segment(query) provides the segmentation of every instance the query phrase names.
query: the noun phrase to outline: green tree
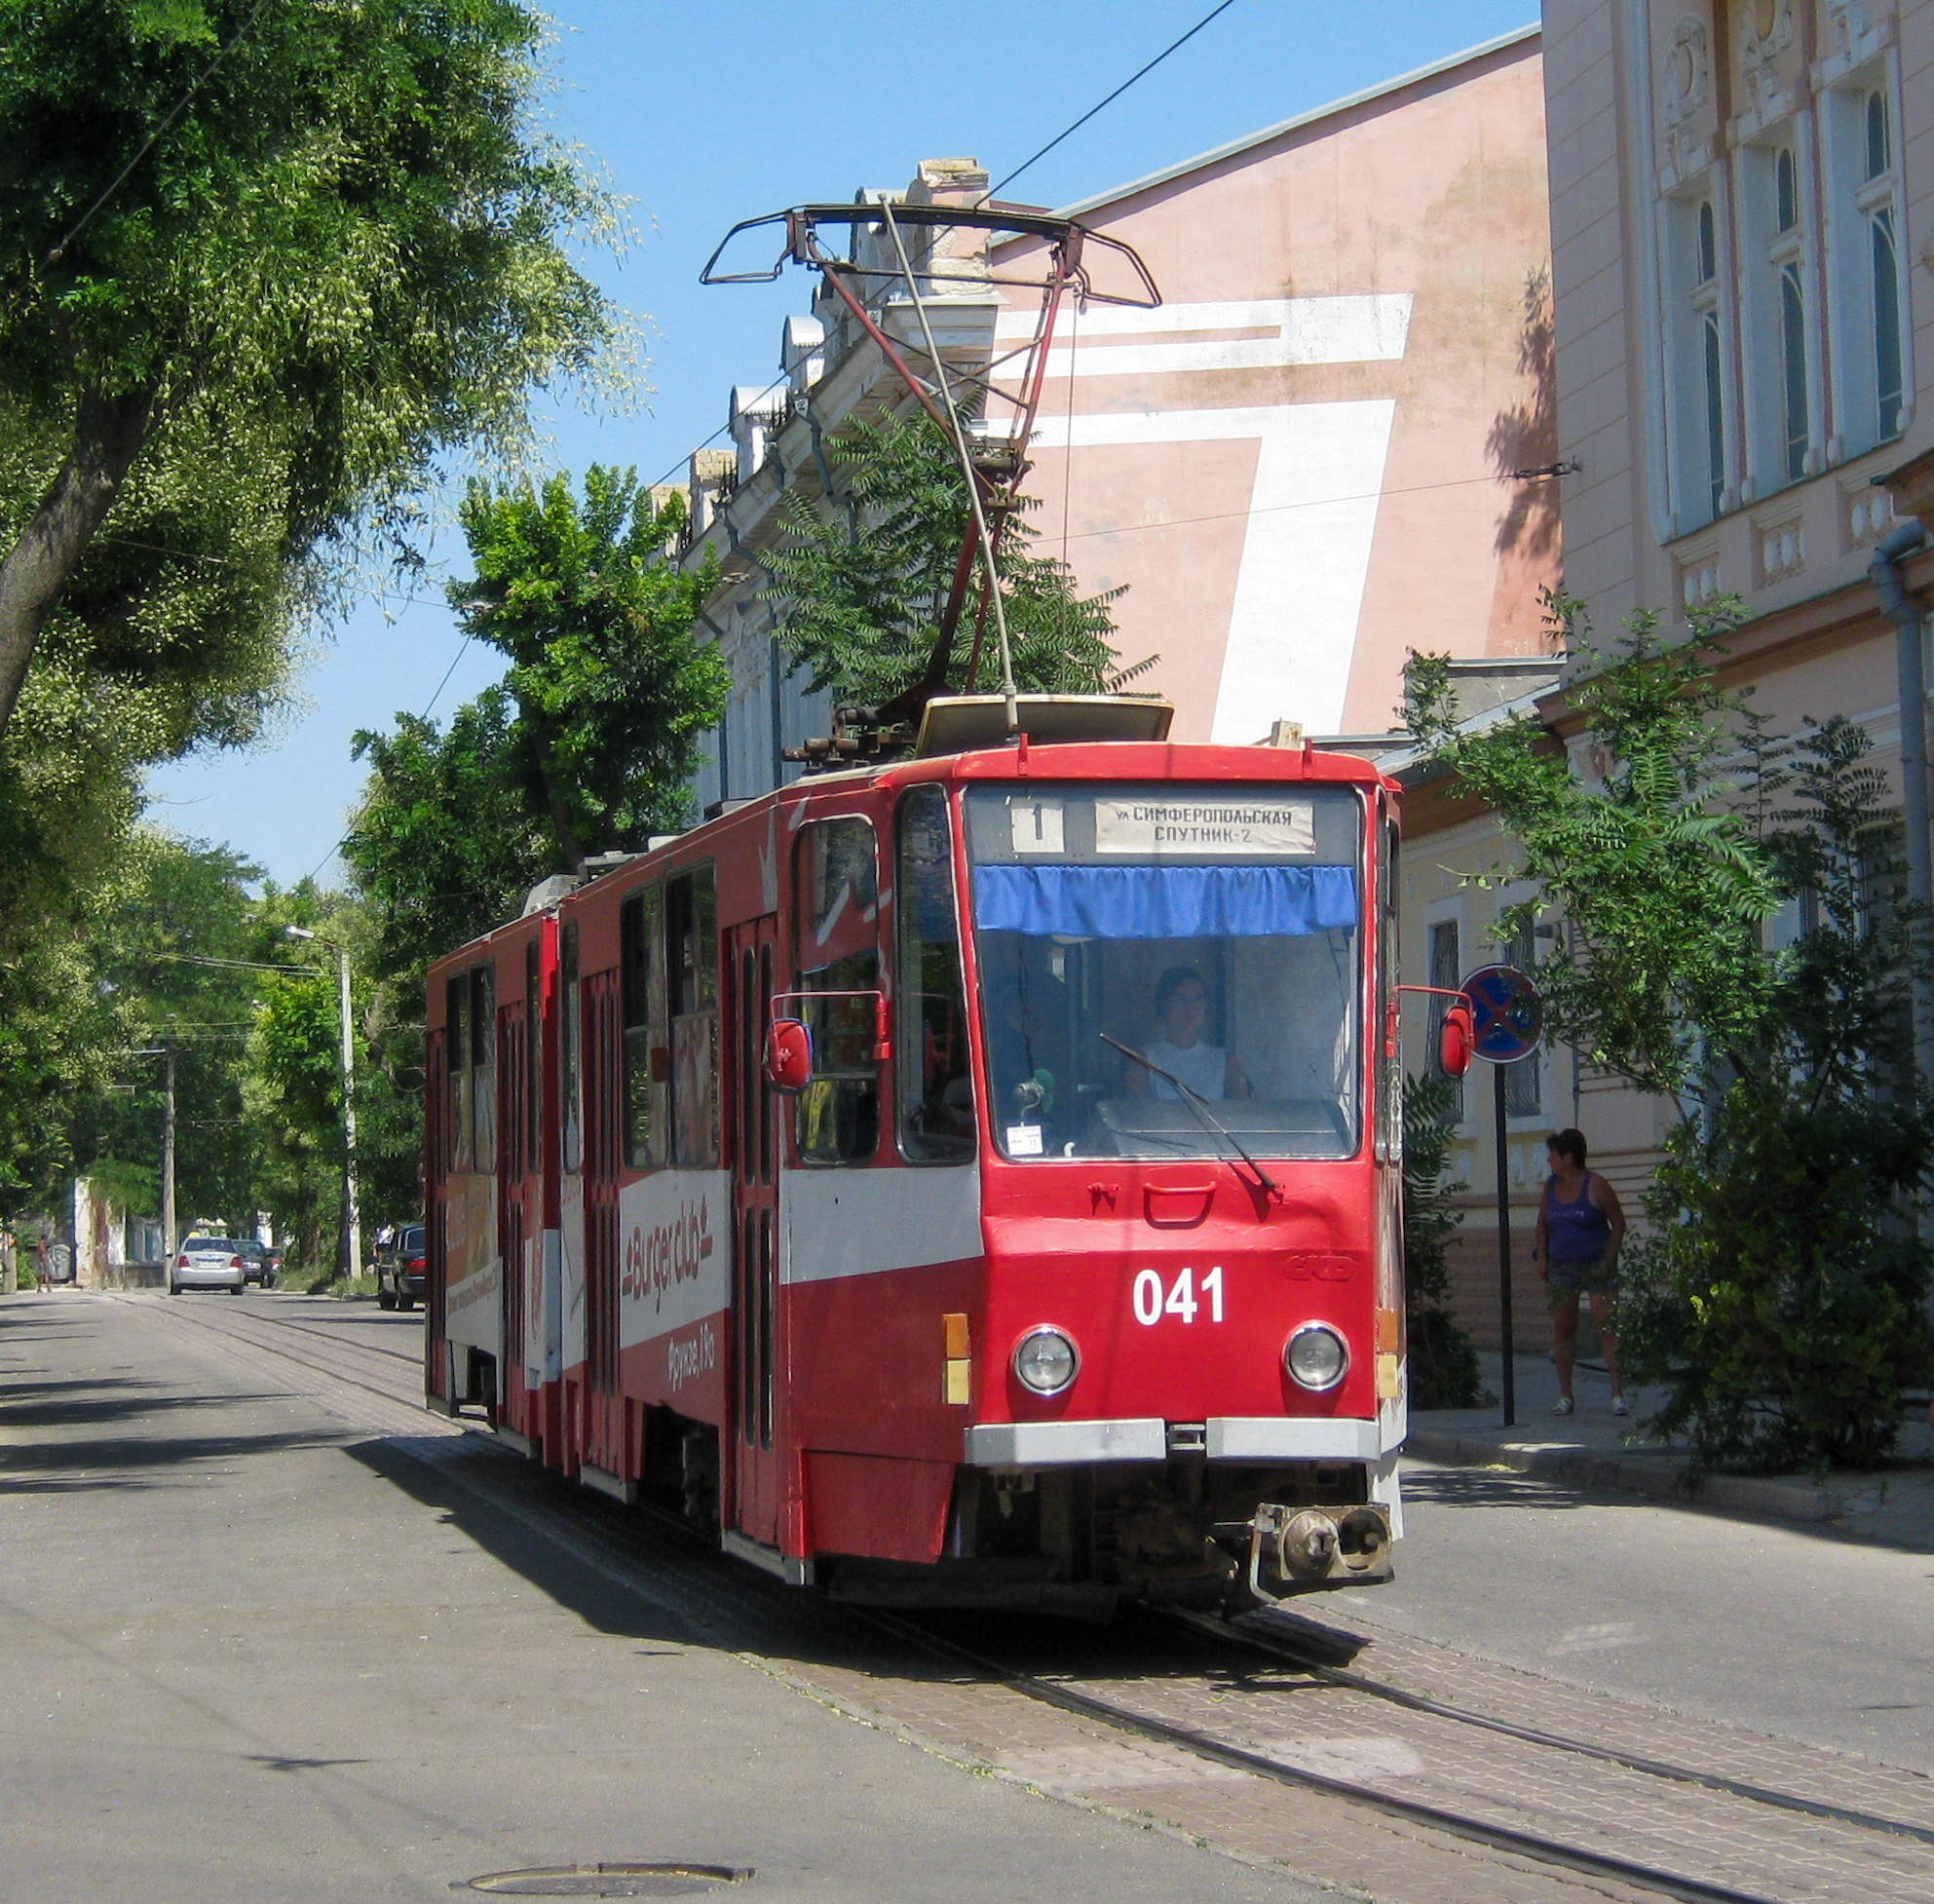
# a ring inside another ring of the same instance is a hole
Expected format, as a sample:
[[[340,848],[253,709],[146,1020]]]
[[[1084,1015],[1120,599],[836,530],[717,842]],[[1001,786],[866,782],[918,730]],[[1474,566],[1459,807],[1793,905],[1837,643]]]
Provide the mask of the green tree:
[[[966,481],[947,437],[925,415],[880,424],[857,423],[830,445],[829,456],[843,485],[836,507],[824,514],[801,497],[787,499],[783,544],[765,558],[774,580],[767,595],[783,609],[782,642],[815,692],[829,690],[840,702],[878,706],[917,684],[934,648],[972,516]],[[1031,552],[1035,537],[1017,513],[1006,519],[998,561],[1017,686],[1042,692],[1093,692],[1120,687],[1156,664],[1153,656],[1125,671],[1119,668],[1111,608],[1122,590],[1081,597],[1065,563]],[[976,635],[978,591],[970,589],[955,632],[944,685],[950,692],[999,683],[992,627]]]
[[[1427,755],[1494,812],[1520,851],[1520,864],[1498,875],[1533,881],[1537,895],[1503,913],[1498,938],[1516,937],[1546,905],[1563,909],[1571,931],[1536,967],[1548,1032],[1577,1046],[1587,1061],[1649,1091],[1696,1098],[1709,1052],[1749,1048],[1766,1010],[1771,976],[1760,949],[1760,928],[1782,904],[1788,889],[1776,858],[1758,833],[1751,801],[1722,765],[1763,740],[1739,697],[1724,691],[1715,668],[1719,635],[1744,613],[1730,597],[1691,614],[1691,637],[1674,646],[1660,643],[1655,614],[1634,616],[1616,654],[1592,648],[1579,603],[1552,598],[1578,667],[1567,697],[1585,733],[1570,749],[1530,713],[1479,728],[1460,724],[1446,658],[1413,656],[1407,674],[1406,720]]]
[[[683,502],[675,493],[659,506],[631,472],[590,467],[580,505],[562,474],[542,486],[473,484],[460,513],[476,575],[450,588],[451,598],[470,632],[502,652],[512,664],[502,685],[517,708],[500,755],[528,813],[546,818],[565,869],[577,873],[589,854],[643,845],[646,835],[685,824],[701,737],[721,718],[730,676],[716,650],[696,638],[700,608],[717,582],[710,563],[687,572],[668,557],[684,519]],[[481,709],[475,726],[480,740],[491,716]]]
[[[1633,1251],[1620,1305],[1621,1346],[1631,1372],[1667,1390],[1658,1427],[1686,1436],[1700,1461],[1763,1469],[1877,1466],[1893,1448],[1901,1421],[1900,1392],[1927,1378],[1934,1348],[1926,1308],[1934,1260],[1917,1225],[1934,1158],[1934,1115],[1903,1058],[1912,1048],[1910,987],[1922,954],[1916,910],[1905,902],[1897,819],[1861,729],[1839,719],[1805,729],[1790,748],[1765,748],[1758,787],[1768,810],[1763,839],[1807,928],[1767,965],[1765,1006],[1751,1043],[1712,1054],[1703,1114],[1676,1124],[1648,1201],[1649,1233]]]
[[[558,850],[549,820],[533,811],[511,759],[515,711],[507,690],[496,686],[456,711],[446,731],[431,720],[401,714],[393,733],[358,732],[355,754],[368,761],[370,774],[342,852],[372,919],[372,969],[380,978],[419,981],[430,960],[512,917],[528,889],[556,865]]]
[[[1646,1207],[1646,1233],[1629,1249],[1618,1321],[1628,1374],[1668,1391],[1654,1426],[1687,1438],[1701,1462],[1757,1467],[1873,1466],[1894,1445],[1901,1390],[1927,1373],[1929,1253],[1917,1236],[1934,1148],[1927,1096],[1901,1060],[1912,1047],[1909,1001],[1924,923],[1901,895],[1897,819],[1860,730],[1836,720],[1780,740],[1718,680],[1719,633],[1739,610],[1725,602],[1676,647],[1659,643],[1654,616],[1637,616],[1612,658],[1576,644],[1583,667],[1567,694],[1584,728],[1569,748],[1529,716],[1470,730],[1457,724],[1444,665],[1414,660],[1409,712],[1427,751],[1491,807],[1520,850],[1520,865],[1486,877],[1530,877],[1537,894],[1499,918],[1498,937],[1515,936],[1543,906],[1562,908],[1571,932],[1536,968],[1551,1031],[1578,1045],[1589,1062],[1679,1106]],[[1785,906],[1804,922],[1786,950],[1768,952],[1763,928]],[[1575,603],[1556,608],[1579,628]]]
[[[0,564],[0,733],[11,723],[48,618],[73,590],[132,477],[186,494],[180,475],[214,457],[258,515],[242,540],[290,565],[323,545],[346,550],[358,524],[406,526],[403,500],[446,449],[478,440],[505,445],[519,435],[532,383],[591,368],[614,337],[613,313],[561,248],[568,237],[609,229],[613,205],[564,151],[532,128],[544,20],[517,0],[370,0],[352,8],[266,0],[6,0],[0,49],[0,349],[5,430],[34,477]],[[131,616],[119,632],[152,658],[161,629]]]
[[[1471,1407],[1483,1400],[1480,1367],[1472,1339],[1457,1322],[1451,1311],[1448,1244],[1462,1220],[1455,1199],[1466,1186],[1448,1179],[1447,1169],[1454,1125],[1455,1086],[1441,1076],[1406,1079],[1403,1103],[1404,1134],[1403,1234],[1410,1406],[1421,1410]]]

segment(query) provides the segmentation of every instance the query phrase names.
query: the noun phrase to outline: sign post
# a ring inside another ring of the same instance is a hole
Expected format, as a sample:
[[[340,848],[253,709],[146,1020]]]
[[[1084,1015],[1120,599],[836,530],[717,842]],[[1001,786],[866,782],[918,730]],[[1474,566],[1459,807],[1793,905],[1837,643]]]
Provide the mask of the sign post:
[[[1541,1002],[1533,981],[1513,967],[1495,965],[1478,969],[1464,980],[1460,989],[1470,1002],[1472,1016],[1472,1053],[1493,1066],[1498,1252],[1502,1426],[1515,1426],[1515,1378],[1505,1067],[1535,1054],[1541,1031]]]

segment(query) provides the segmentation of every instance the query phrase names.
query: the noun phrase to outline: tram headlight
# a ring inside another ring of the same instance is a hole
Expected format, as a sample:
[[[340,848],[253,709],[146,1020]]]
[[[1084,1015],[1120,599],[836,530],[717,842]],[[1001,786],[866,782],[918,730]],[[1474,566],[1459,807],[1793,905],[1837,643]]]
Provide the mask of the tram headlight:
[[[1283,1352],[1283,1362],[1290,1377],[1304,1389],[1320,1393],[1333,1390],[1343,1382],[1349,1363],[1348,1348],[1343,1337],[1328,1324],[1313,1321],[1303,1324],[1292,1333]]]
[[[1071,1339],[1058,1329],[1040,1326],[1028,1332],[1017,1345],[1012,1357],[1013,1372],[1024,1387],[1041,1395],[1053,1395],[1065,1391],[1073,1383],[1079,1370],[1079,1355]]]

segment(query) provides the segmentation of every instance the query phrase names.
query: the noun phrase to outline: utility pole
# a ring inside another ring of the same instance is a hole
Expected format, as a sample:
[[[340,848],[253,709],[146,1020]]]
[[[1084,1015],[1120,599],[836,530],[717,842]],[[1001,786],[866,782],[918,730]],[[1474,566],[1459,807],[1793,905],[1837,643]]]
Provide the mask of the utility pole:
[[[354,1057],[350,962],[346,947],[337,947],[339,966],[340,1056],[343,1089],[344,1144],[344,1216],[347,1257],[346,1276],[353,1280],[361,1271],[360,1226],[356,1166],[357,1137],[354,1098]]]
[[[171,1280],[176,1247],[176,1145],[175,1043],[171,1031],[165,1042],[165,1086],[163,1147],[162,1221],[165,1250],[165,1276]]]
[[[356,1163],[357,1140],[354,1102],[354,1055],[350,960],[345,946],[335,948],[339,969],[340,1064],[343,1097],[343,1132],[344,1140],[342,1227],[346,1276],[352,1279],[360,1272],[361,1244]],[[284,928],[285,937],[313,941],[318,933],[289,924]]]

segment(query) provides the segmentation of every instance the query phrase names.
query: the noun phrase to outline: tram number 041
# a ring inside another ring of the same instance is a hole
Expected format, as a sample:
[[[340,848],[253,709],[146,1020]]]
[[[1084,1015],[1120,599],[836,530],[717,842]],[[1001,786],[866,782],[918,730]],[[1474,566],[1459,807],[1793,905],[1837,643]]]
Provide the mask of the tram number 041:
[[[1220,1323],[1224,1320],[1224,1287],[1222,1267],[1211,1268],[1197,1280],[1192,1268],[1184,1267],[1165,1291],[1160,1274],[1152,1268],[1139,1271],[1133,1284],[1133,1306],[1137,1322],[1153,1328],[1165,1314],[1179,1316],[1185,1324],[1193,1324],[1205,1307],[1209,1322]]]

